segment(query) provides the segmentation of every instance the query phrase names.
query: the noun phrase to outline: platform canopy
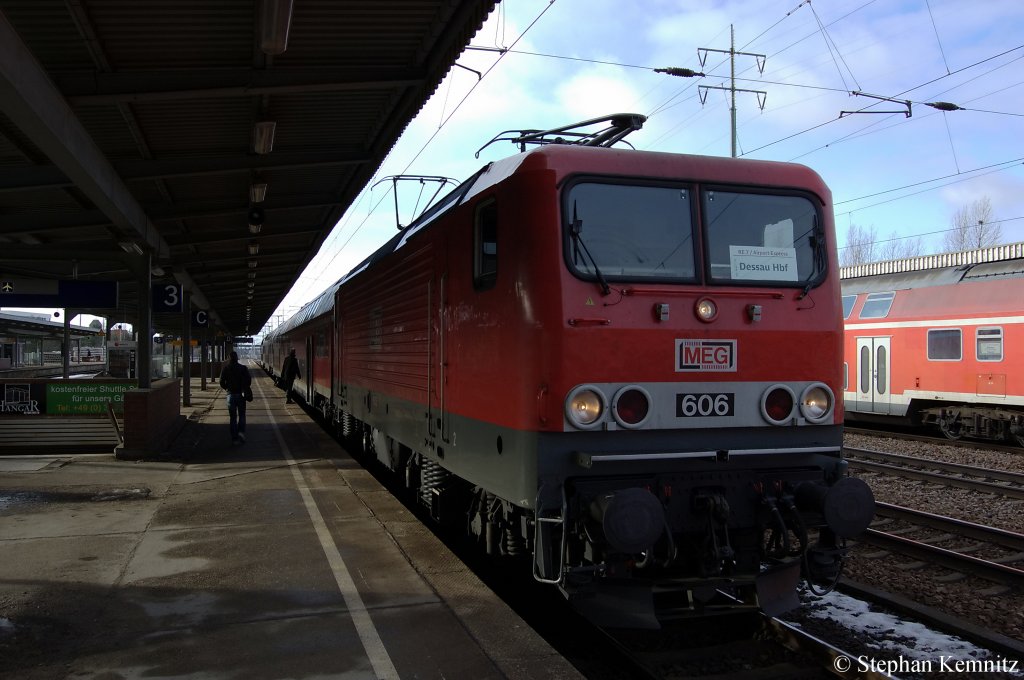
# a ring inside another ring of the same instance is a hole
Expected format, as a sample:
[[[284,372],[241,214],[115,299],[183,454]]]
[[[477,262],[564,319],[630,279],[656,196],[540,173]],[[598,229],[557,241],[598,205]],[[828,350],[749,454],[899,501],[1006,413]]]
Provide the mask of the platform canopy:
[[[148,270],[155,284],[179,285],[190,294],[193,309],[207,311],[213,326],[230,335],[249,336],[260,330],[406,127],[429,98],[496,3],[491,0],[0,0],[0,280],[45,279],[118,282],[117,318],[130,321]],[[180,323],[174,315],[155,308],[157,329]]]

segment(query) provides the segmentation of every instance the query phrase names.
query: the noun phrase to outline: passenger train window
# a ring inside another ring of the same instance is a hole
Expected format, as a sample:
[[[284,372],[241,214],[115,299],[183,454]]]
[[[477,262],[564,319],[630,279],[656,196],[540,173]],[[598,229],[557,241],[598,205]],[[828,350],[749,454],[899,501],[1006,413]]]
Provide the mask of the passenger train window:
[[[477,291],[493,288],[496,281],[498,258],[497,217],[498,215],[496,201],[490,200],[479,206],[476,211],[474,234],[474,286]]]
[[[962,333],[960,329],[929,329],[927,336],[927,348],[928,360],[937,361],[960,361],[962,357]]]
[[[858,295],[842,295],[843,315],[843,319],[849,319],[856,301]]]
[[[889,313],[895,294],[894,292],[869,293],[859,315],[859,319],[885,318]]]
[[[870,382],[871,372],[871,350],[866,344],[860,348],[859,368],[860,366],[859,391],[864,394],[870,393],[871,381]]]
[[[1003,328],[995,327],[978,328],[976,332],[976,357],[978,361],[997,362],[1003,360]]]
[[[328,352],[326,331],[319,331],[316,333],[315,346],[315,356],[318,358],[326,358],[329,356]]]

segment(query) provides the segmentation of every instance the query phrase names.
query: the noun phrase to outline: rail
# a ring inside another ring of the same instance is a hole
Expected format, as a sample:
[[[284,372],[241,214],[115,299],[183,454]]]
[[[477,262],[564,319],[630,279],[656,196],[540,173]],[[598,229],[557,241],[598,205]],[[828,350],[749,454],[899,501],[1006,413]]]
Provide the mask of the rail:
[[[935,472],[929,472],[923,469],[880,463],[858,458],[863,453],[859,452],[848,458],[850,465],[868,471],[890,474],[906,478],[954,487],[994,494],[1016,499],[1024,499],[1024,486],[1008,486],[1004,484],[964,478]],[[982,477],[997,473],[1001,476],[1012,475],[1014,473],[1004,473],[983,468],[973,468],[969,466],[956,466],[964,469],[953,474],[967,474]],[[920,466],[941,470],[945,466],[955,465],[938,461],[928,461]],[[1024,476],[1017,475],[1009,479],[1001,479],[1001,481],[1024,485]],[[897,454],[877,454],[895,458]],[[924,462],[928,459],[913,459],[913,457],[903,457]],[[843,449],[852,452],[856,449]]]

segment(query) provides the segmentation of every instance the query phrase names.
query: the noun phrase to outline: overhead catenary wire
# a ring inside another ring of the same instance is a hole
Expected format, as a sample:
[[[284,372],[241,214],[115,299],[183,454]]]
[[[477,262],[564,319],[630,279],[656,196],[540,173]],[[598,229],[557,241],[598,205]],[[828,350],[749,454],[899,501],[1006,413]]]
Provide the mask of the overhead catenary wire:
[[[950,72],[949,66],[938,30],[930,4],[930,0],[925,0],[925,2],[934,32],[939,49],[948,75]]]
[[[908,93],[939,81],[943,79],[979,66],[1018,50],[1024,49],[1024,45],[1019,45],[963,67],[946,75],[940,76],[910,88],[893,96],[893,99],[901,97]],[[786,136],[758,147],[746,153],[745,155],[759,151],[825,126],[836,122],[842,119],[836,118],[827,120],[805,129]],[[877,101],[859,110],[865,111],[877,105]]]

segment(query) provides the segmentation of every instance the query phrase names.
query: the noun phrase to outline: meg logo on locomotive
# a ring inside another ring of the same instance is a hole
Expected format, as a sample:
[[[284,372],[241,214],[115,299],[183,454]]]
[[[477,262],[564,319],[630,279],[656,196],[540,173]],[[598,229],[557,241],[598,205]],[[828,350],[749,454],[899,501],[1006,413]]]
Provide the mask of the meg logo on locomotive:
[[[736,340],[706,340],[676,339],[676,353],[677,361],[676,372],[735,372],[737,368]]]

